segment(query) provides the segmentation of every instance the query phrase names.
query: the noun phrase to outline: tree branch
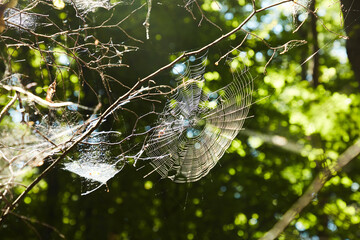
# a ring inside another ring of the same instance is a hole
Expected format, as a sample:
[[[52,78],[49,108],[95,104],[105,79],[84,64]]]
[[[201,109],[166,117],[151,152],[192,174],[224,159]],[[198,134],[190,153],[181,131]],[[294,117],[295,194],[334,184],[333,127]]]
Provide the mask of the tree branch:
[[[260,132],[248,129],[246,129],[240,132],[241,135],[243,135],[261,138],[260,139],[263,141],[269,144],[271,144],[278,147],[290,152],[292,152],[296,154],[301,154],[304,149],[304,145],[288,139],[286,137],[274,134],[267,134]]]
[[[20,87],[4,85],[0,85],[3,88],[9,91],[11,91],[13,90],[19,93],[21,93],[27,96],[30,100],[35,102],[41,105],[46,106],[51,108],[55,108],[71,106],[72,105],[85,110],[92,110],[94,109],[84,106],[71,102],[61,102],[55,103],[47,101]],[[2,115],[1,113],[0,117]]]
[[[12,105],[16,102],[17,96],[16,92],[13,97],[10,101],[3,109],[0,113],[0,122],[1,120],[6,113],[8,112]]]
[[[360,154],[360,139],[358,139],[353,145],[346,149],[344,153],[339,156],[338,161],[328,168],[324,169],[317,175],[304,194],[299,198],[273,227],[273,228],[266,233],[260,240],[272,240],[278,237],[285,229],[295,218],[311,201],[321,189],[327,181],[352,160]]]
[[[151,74],[141,79],[133,85],[133,87],[120,97],[112,104],[96,119],[85,124],[82,129],[86,129],[80,136],[75,139],[74,138],[63,145],[62,153],[24,190],[5,210],[0,218],[0,223],[2,223],[4,219],[26,195],[33,187],[37,185],[44,176],[56,165],[79,143],[84,140],[94,131],[99,127],[103,120],[115,110],[132,100],[138,94],[143,91],[142,89],[138,90],[142,85],[156,75],[172,66],[183,58],[189,56],[198,54],[206,50],[225,39],[234,33],[242,29],[245,24],[256,14],[271,8],[288,2],[292,2],[292,0],[284,0],[259,9],[255,9],[255,4],[253,10],[247,18],[235,28],[199,49],[194,51],[185,52],[168,64],[160,68]],[[46,101],[21,88],[7,86],[8,90],[15,90],[21,92],[39,103],[49,106],[53,104]]]

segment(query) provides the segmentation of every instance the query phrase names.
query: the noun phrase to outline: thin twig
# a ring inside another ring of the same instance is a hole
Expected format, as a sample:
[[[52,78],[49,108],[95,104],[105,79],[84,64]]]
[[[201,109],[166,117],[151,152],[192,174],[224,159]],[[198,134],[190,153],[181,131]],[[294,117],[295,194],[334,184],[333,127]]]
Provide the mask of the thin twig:
[[[255,14],[273,7],[292,1],[293,0],[284,0],[279,2],[257,10],[254,8],[250,15],[237,27],[206,45],[199,49],[194,51],[185,52],[168,64],[160,68],[154,72],[143,78],[133,85],[133,87],[120,97],[103,112],[98,118],[88,122],[84,124],[83,129],[87,129],[75,140],[71,140],[64,144],[64,148],[62,154],[55,159],[26,189],[9,205],[7,207],[3,213],[0,219],[0,223],[2,223],[4,219],[26,195],[35,186],[39,183],[41,179],[45,176],[79,143],[89,136],[94,131],[99,127],[103,120],[115,110],[123,103],[130,102],[132,95],[137,89],[141,87],[143,83],[150,80],[156,75],[165,70],[169,68],[179,61],[184,57],[198,54],[206,50],[225,39],[234,33],[240,30]],[[32,96],[40,102],[45,101],[44,105],[50,106],[48,102],[30,93],[30,96]],[[21,88],[18,89],[25,93],[25,94],[29,93]],[[8,88],[14,90],[14,89]]]
[[[239,50],[237,49],[240,48],[246,40],[249,35],[249,33],[246,33],[245,37],[243,39],[240,44],[235,47],[222,56],[221,56],[217,62],[215,62],[216,67],[222,59],[227,57],[229,54],[235,50]]]
[[[303,5],[297,1],[293,1],[293,4],[299,5],[300,6],[306,10],[306,11],[310,13],[316,18],[317,18],[318,22],[322,25],[324,29],[333,34],[339,37],[340,38],[345,39],[349,39],[349,37],[335,32],[335,31],[330,30],[319,17],[316,13],[317,10],[315,9],[314,11]],[[296,31],[298,30],[297,28]]]
[[[55,227],[43,222],[37,221],[39,220],[34,219],[24,216],[17,214],[13,212],[11,212],[11,214],[23,220],[30,222],[39,224],[43,226],[52,230],[57,233],[60,238],[65,239],[65,236]]]
[[[150,17],[152,5],[152,0],[147,0],[148,8],[146,18],[143,24],[145,28],[146,32],[146,38],[149,39],[149,35],[150,21]]]
[[[3,109],[0,113],[0,122],[1,120],[6,113],[8,112],[12,105],[16,102],[17,96],[16,92],[13,97],[10,101]]]

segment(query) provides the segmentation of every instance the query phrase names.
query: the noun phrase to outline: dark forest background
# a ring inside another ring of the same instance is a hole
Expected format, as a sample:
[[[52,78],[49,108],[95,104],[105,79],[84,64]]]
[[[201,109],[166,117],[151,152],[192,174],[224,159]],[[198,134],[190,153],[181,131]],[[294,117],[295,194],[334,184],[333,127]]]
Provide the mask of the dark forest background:
[[[205,88],[216,91],[233,81],[231,70],[248,68],[254,78],[255,90],[249,115],[255,116],[246,120],[244,127],[220,161],[207,176],[194,183],[177,184],[168,179],[162,179],[155,173],[143,179],[146,172],[128,165],[104,186],[89,195],[81,196],[84,185],[81,178],[63,169],[60,161],[17,205],[15,209],[1,222],[0,239],[148,239],[257,239],[264,235],[303,194],[319,173],[330,168],[331,176],[320,191],[315,193],[312,200],[281,234],[279,239],[308,239],[315,240],[360,238],[360,162],[356,157],[340,171],[331,171],[346,150],[359,140],[360,112],[360,2],[355,0],[327,1],[295,1],[307,8],[289,2],[257,13],[243,28],[201,52],[196,57],[206,56]],[[21,86],[36,83],[28,91],[43,99],[47,96],[50,84],[57,78],[57,89],[52,101],[69,101],[93,108],[100,103],[99,115],[128,90],[123,84],[130,87],[184,53],[200,49],[235,28],[251,14],[253,2],[244,0],[152,1],[136,1],[119,4],[110,9],[102,8],[89,9],[96,3],[80,5],[81,1],[68,2],[58,1],[19,1],[15,9],[33,13],[35,17],[26,23],[20,19],[18,27],[8,23],[0,36],[0,69],[4,86],[15,73],[23,74]],[[118,109],[101,124],[99,131],[120,131],[124,137],[131,133],[133,123],[137,117],[129,111]],[[0,121],[0,131],[4,139],[10,136],[21,124],[18,111],[20,102],[16,101],[12,108]],[[51,157],[43,163],[22,174],[19,181],[26,186],[52,163]],[[171,67],[150,78],[155,84],[174,86],[175,74]],[[140,115],[152,110],[152,103],[138,99],[126,106]],[[0,91],[0,108],[4,109],[15,92],[2,87]],[[156,111],[161,111],[169,97],[157,96]],[[63,112],[52,112],[43,106],[37,106],[43,114],[59,115],[55,119],[61,119]],[[11,188],[12,196],[5,199],[13,200],[25,189],[21,186]],[[139,128],[152,124],[157,119],[156,115],[144,119]],[[255,1],[257,9],[276,3],[276,1]],[[73,62],[64,65],[61,52],[68,56],[74,53]],[[116,59],[94,61],[110,52]],[[140,142],[141,138],[136,138],[123,145],[128,148]],[[84,121],[90,115],[89,111],[77,109]],[[76,148],[69,152],[69,158],[78,158]],[[13,9],[7,8],[3,19],[10,21],[9,12]],[[149,16],[148,40],[144,24]],[[37,122],[37,117],[30,116],[27,121]],[[120,44],[116,53],[111,43]],[[51,47],[61,53],[46,52]],[[105,6],[107,1],[94,1]],[[7,204],[2,197],[2,208]],[[73,31],[85,26],[86,30]],[[246,41],[239,47],[247,33]],[[79,51],[71,51],[76,45]],[[3,169],[8,165],[0,162]],[[186,61],[186,57],[175,64]],[[110,64],[120,64],[110,68]]]

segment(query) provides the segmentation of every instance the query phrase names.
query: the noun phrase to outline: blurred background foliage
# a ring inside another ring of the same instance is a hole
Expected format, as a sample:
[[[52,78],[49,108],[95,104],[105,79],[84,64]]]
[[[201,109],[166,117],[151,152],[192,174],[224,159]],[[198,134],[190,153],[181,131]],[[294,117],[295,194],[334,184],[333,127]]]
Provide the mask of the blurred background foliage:
[[[281,54],[284,48],[277,50],[264,75],[265,65],[274,53],[260,38],[249,35],[245,43],[216,65],[219,58],[241,42],[247,33],[239,31],[209,49],[206,57],[205,88],[216,90],[233,81],[229,66],[239,69],[248,67],[255,78],[254,102],[249,114],[254,116],[245,122],[245,130],[241,131],[219,163],[207,176],[195,183],[176,184],[167,179],[161,180],[155,173],[144,179],[144,173],[128,166],[108,183],[108,188],[104,187],[89,195],[81,196],[81,179],[57,167],[30,192],[0,228],[1,239],[61,239],[57,231],[41,224],[45,223],[55,228],[68,239],[257,239],[270,229],[287,209],[300,197],[319,171],[336,160],[359,136],[360,120],[359,116],[360,102],[359,87],[346,54],[345,40],[328,30],[344,35],[350,23],[344,23],[340,1],[316,1],[315,6],[319,17],[315,19],[301,10],[292,14],[291,4],[281,5],[259,13],[245,26],[246,30],[262,38],[272,47],[278,47],[294,39],[308,41]],[[88,41],[112,42],[134,47],[135,51],[124,52],[121,62],[129,67],[105,69],[106,74],[129,86],[168,63],[183,52],[200,48],[239,25],[252,11],[251,1],[224,0],[178,1],[153,1],[150,20],[149,39],[146,39],[144,23],[147,11],[146,5],[134,13],[120,26],[131,38],[117,28],[95,28],[83,33]],[[37,49],[9,47],[0,42],[1,54],[11,58],[11,72],[27,75],[30,82],[37,82],[30,91],[44,99],[48,87],[55,77],[59,84],[54,100],[71,101],[94,107],[100,99],[104,109],[127,90],[113,80],[105,88],[98,73],[88,68],[81,69],[69,58],[61,58],[64,48],[48,45],[28,33],[9,28],[5,33],[15,39],[26,38],[39,43],[39,48],[57,47],[53,60],[69,68],[52,66],[50,70]],[[360,239],[360,168],[359,159],[355,159],[328,182],[322,190],[281,235],[279,239]],[[53,22],[53,27],[43,26],[39,20],[37,31],[56,32],[55,24],[73,30],[83,23],[69,2],[54,1],[38,5],[33,11],[46,14]],[[110,10],[99,8],[82,16],[90,26],[97,26],[113,15],[108,24],[116,24],[147,1],[136,1],[118,5]],[[127,132],[132,130],[125,124],[112,116],[100,128]],[[152,78],[158,84],[174,84],[174,76],[169,69]],[[69,49],[75,44],[65,32],[53,37]],[[28,184],[48,163],[24,175],[23,184]],[[141,101],[130,105],[134,112],[149,111]],[[2,130],[11,128],[12,116],[8,115],[0,123]],[[8,101],[9,93],[1,89],[0,104],[4,107]],[[120,119],[132,121],[134,116],[127,112],[117,111]],[[276,1],[264,0],[255,2],[260,9]],[[297,32],[292,32],[306,16],[308,18]],[[80,58],[90,58],[85,50],[77,53]],[[15,195],[24,190],[20,187],[14,189]],[[158,110],[164,106],[167,98],[163,98]],[[19,1],[19,8],[26,5],[26,1]],[[9,71],[0,63],[2,72]]]

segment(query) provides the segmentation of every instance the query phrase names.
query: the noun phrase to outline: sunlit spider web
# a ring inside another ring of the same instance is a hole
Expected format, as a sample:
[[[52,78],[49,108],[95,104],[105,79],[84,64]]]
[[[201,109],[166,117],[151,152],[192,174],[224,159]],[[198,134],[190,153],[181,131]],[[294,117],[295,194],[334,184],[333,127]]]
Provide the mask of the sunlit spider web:
[[[27,97],[22,97],[22,105],[15,106],[9,110],[9,115],[4,118],[5,125],[0,127],[0,183],[2,194],[6,194],[7,190],[22,183],[24,179],[28,179],[38,172],[37,167],[50,163],[53,159],[54,155],[61,153],[66,143],[72,140],[76,140],[76,133],[81,127],[81,122],[79,122],[79,116],[78,112],[65,109],[52,109],[49,114],[43,115],[33,103],[27,101]],[[57,114],[61,114],[61,118],[57,118]],[[11,194],[7,197],[12,198]]]
[[[82,178],[82,196],[93,192],[104,185],[119,172],[121,171],[125,163],[122,158],[114,157],[116,151],[112,145],[108,145],[107,142],[111,142],[111,137],[118,137],[119,132],[106,131],[108,132],[94,132],[87,141],[78,146],[78,156],[74,159],[70,159],[70,161],[65,163],[63,169],[74,173]]]
[[[119,1],[101,0],[65,0],[65,2],[71,3],[75,8],[81,16],[85,16],[87,14],[91,12],[95,12],[98,8],[103,8],[108,10],[118,4],[127,4],[131,3],[131,2],[127,0],[123,1]]]
[[[244,71],[240,73],[233,73],[234,81],[223,89],[207,94],[202,89],[203,80],[202,75],[191,70],[187,69],[186,74],[183,79],[188,79],[190,75],[192,77],[185,83],[171,99],[168,103],[159,119],[159,123],[156,129],[150,137],[145,146],[145,151],[147,155],[151,160],[151,166],[155,169],[148,174],[150,174],[155,171],[159,173],[163,179],[167,177],[176,182],[180,183],[187,182],[194,182],[205,176],[216,164],[241,129],[246,118],[250,107],[252,103],[253,79],[248,71]],[[201,73],[204,68],[200,68]]]
[[[17,29],[18,31],[35,30],[38,24],[37,22],[38,18],[36,15],[28,13],[29,12],[23,11],[19,11],[12,9],[8,9],[5,14],[5,17],[7,17],[7,24],[9,27]]]
[[[294,27],[296,28],[304,22],[307,18],[309,14],[309,9],[312,1],[310,0],[294,0],[292,4],[292,15]]]
[[[18,111],[10,110],[10,114],[14,120],[19,122],[13,123],[14,129],[9,129],[5,128],[4,131],[0,131],[0,150],[2,153],[4,158],[12,159],[11,164],[14,169],[21,169],[26,166],[39,166],[43,164],[46,158],[50,157],[55,153],[60,152],[63,145],[72,138],[74,133],[82,126],[79,123],[79,116],[77,112],[68,110],[62,111],[62,119],[55,118],[48,115],[43,116],[41,119],[34,122],[29,120],[29,114],[24,114],[24,121],[20,123],[21,115],[21,109]],[[35,110],[34,116],[40,114]],[[30,106],[26,107],[32,110]]]

